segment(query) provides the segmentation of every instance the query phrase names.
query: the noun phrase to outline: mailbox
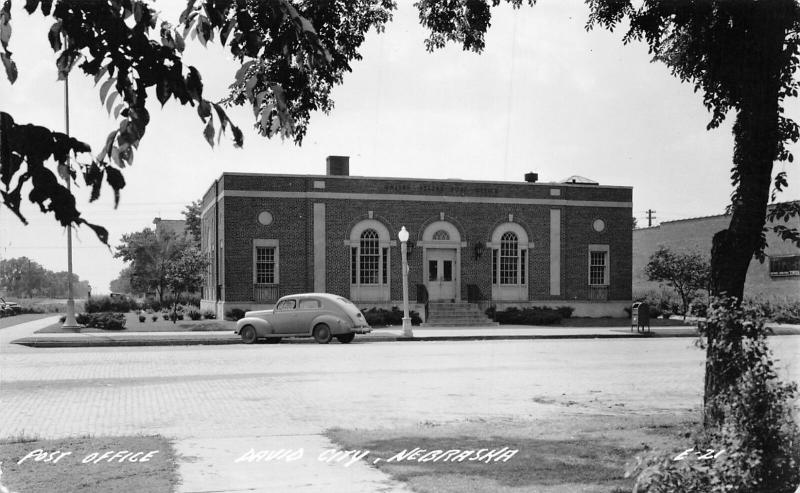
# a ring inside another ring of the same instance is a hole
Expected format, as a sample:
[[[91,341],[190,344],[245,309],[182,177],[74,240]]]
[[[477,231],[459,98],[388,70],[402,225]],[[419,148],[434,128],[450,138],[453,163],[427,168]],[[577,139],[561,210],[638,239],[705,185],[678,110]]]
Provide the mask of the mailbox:
[[[650,314],[649,305],[644,302],[637,302],[632,304],[631,315],[631,332],[635,326],[638,332],[646,327],[649,332],[650,328]]]

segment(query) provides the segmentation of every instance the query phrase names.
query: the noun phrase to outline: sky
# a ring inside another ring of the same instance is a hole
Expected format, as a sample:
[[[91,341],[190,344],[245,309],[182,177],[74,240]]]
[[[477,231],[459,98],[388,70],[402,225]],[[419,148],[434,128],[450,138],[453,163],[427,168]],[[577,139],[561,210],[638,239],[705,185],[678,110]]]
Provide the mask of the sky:
[[[112,255],[121,235],[152,227],[153,218],[181,219],[186,205],[200,198],[222,172],[297,174],[324,174],[326,155],[350,155],[350,175],[366,176],[503,181],[522,181],[525,172],[538,172],[540,182],[557,182],[571,175],[586,176],[603,185],[633,186],[633,211],[640,227],[647,225],[647,210],[654,210],[653,226],[662,221],[721,214],[731,197],[732,115],[720,129],[706,131],[710,116],[692,86],[673,77],[665,65],[651,62],[644,43],[622,44],[622,31],[584,30],[589,9],[578,0],[540,0],[535,6],[514,10],[505,4],[495,7],[483,54],[468,53],[454,45],[430,54],[424,48],[425,34],[412,3],[402,0],[384,34],[370,32],[360,51],[364,60],[352,62],[352,71],[333,92],[335,107],[329,114],[314,114],[303,144],[261,137],[252,129],[252,112],[247,108],[231,108],[228,113],[244,132],[245,146],[237,150],[227,138],[211,149],[202,136],[203,126],[194,109],[171,100],[162,109],[153,95],[150,124],[131,167],[122,170],[127,184],[116,210],[108,187],[99,200],[91,204],[86,186],[76,189],[77,203],[85,219],[108,228],[110,248],[102,244],[88,228],[79,228],[73,235],[73,271],[91,283],[94,293],[104,293],[126,264]],[[0,75],[0,107],[20,123],[31,123],[64,130],[64,90],[56,75],[55,58],[46,37],[51,20],[22,11],[22,2],[13,3],[11,46],[20,76],[13,86]],[[54,271],[67,270],[66,230],[32,203],[23,202],[26,227],[5,206],[0,207],[0,259],[25,256]],[[70,134],[98,149],[117,124],[102,106],[93,79],[76,70],[70,80]],[[218,43],[204,47],[197,41],[188,43],[184,60],[201,70],[207,99],[223,99],[238,66]],[[776,172],[787,171],[790,187],[778,200],[800,200],[800,173],[796,165],[776,163]],[[185,2],[155,2],[167,20],[175,20]],[[800,105],[794,99],[787,104],[786,115],[798,121]]]

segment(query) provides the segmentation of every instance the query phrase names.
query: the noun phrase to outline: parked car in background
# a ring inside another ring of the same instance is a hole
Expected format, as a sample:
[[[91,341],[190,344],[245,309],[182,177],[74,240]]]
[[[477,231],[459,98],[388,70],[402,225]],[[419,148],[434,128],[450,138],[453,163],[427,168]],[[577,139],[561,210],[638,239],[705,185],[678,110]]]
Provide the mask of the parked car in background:
[[[340,296],[324,293],[306,293],[281,297],[272,310],[247,311],[243,318],[238,321],[234,332],[240,336],[245,344],[255,343],[258,339],[263,338],[269,343],[279,343],[283,337],[313,337],[319,344],[328,344],[334,336],[340,343],[351,343],[357,333],[364,334],[372,330],[357,307],[349,300]]]
[[[6,301],[4,298],[0,297],[0,312],[4,316],[8,316],[17,314],[21,312],[22,308],[18,303]]]

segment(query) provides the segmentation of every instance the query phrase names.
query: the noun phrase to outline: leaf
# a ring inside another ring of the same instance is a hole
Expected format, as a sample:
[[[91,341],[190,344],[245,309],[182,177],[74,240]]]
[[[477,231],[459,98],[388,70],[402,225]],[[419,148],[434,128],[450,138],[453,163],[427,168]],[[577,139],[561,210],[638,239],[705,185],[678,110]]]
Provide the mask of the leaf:
[[[256,63],[253,59],[252,61],[245,62],[237,71],[235,75],[235,84],[240,85],[243,81],[243,80],[251,66],[252,66]]]
[[[107,137],[106,142],[101,151],[99,155],[96,157],[97,161],[104,161],[105,157],[110,153],[114,143],[114,139],[117,135],[118,131],[114,130],[114,131],[110,132]]]
[[[12,27],[10,23],[3,21],[5,22],[0,22],[0,44],[6,49],[12,33]]]
[[[70,49],[62,52],[62,53],[58,58],[56,63],[58,68],[58,80],[65,80],[75,63],[80,57],[80,53],[72,49]]]
[[[109,97],[106,102],[106,107],[109,114],[111,114],[113,104],[118,95],[117,91],[112,91],[110,96]]]
[[[204,130],[204,136],[207,141],[212,148],[214,147],[214,142],[213,140],[214,134],[213,119],[209,119]]]
[[[201,100],[198,105],[198,114],[204,123],[207,118],[211,116],[211,106],[207,100]]]
[[[108,231],[104,227],[86,222],[84,220],[80,220],[85,224],[94,231],[100,241],[107,245],[108,243]]]
[[[111,187],[114,191],[115,203],[116,208],[118,204],[120,195],[119,192],[125,185],[125,181],[121,171],[116,168],[109,166],[105,167],[106,180]]]
[[[48,39],[52,48],[54,52],[60,51],[62,47],[61,33],[62,29],[62,21],[59,20],[52,25],[48,33]]]
[[[232,124],[231,125],[231,129],[233,133],[234,137],[234,143],[235,147],[241,148],[243,145],[243,135],[240,129],[236,126]]]
[[[33,14],[37,8],[39,3],[39,0],[26,0],[25,10],[30,14]]]
[[[100,89],[100,101],[102,105],[105,101],[107,95],[112,85],[115,81],[115,78],[111,77],[105,81],[102,85]]]
[[[65,181],[69,181],[70,176],[70,172],[69,167],[61,163],[60,162],[57,166],[58,173],[61,178]]]
[[[156,95],[158,100],[163,107],[169,99],[172,94],[172,92],[169,79],[165,76],[157,82],[156,87]]]
[[[95,85],[99,82],[102,77],[109,71],[110,63],[100,69],[98,73],[94,76]]]
[[[119,118],[119,115],[122,110],[124,106],[121,102],[120,104],[118,104],[114,110],[114,118],[117,119]]]
[[[52,0],[42,0],[41,3],[41,10],[43,15],[48,16],[50,15],[52,4]]]
[[[189,68],[189,73],[186,79],[186,84],[187,90],[190,96],[194,99],[200,101],[202,97],[203,84],[199,73],[195,67],[191,66]]]
[[[174,32],[174,37],[175,47],[178,51],[182,53],[185,49],[185,43],[184,38],[176,29]]]
[[[236,18],[234,17],[227,21],[225,25],[220,34],[220,40],[223,47],[227,42],[227,40],[231,32],[233,31],[237,24]]]
[[[11,58],[8,52],[0,53],[0,60],[2,60],[6,73],[9,82],[13,84],[17,80],[18,74],[17,68],[14,62]]]

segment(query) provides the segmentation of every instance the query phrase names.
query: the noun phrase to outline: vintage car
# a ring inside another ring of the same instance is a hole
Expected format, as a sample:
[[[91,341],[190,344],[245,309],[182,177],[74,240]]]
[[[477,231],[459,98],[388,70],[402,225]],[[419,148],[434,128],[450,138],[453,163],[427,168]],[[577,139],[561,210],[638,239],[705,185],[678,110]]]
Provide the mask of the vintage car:
[[[6,301],[4,298],[0,297],[0,312],[4,316],[9,316],[14,315],[21,312],[22,310],[21,306],[15,302]]]
[[[358,308],[349,300],[340,296],[323,293],[306,293],[281,297],[272,310],[247,311],[244,318],[238,321],[234,332],[240,335],[244,343],[251,344],[263,337],[267,343],[279,343],[283,337],[313,337],[319,344],[328,344],[334,336],[340,343],[351,343],[357,333],[369,333],[371,329]]]

